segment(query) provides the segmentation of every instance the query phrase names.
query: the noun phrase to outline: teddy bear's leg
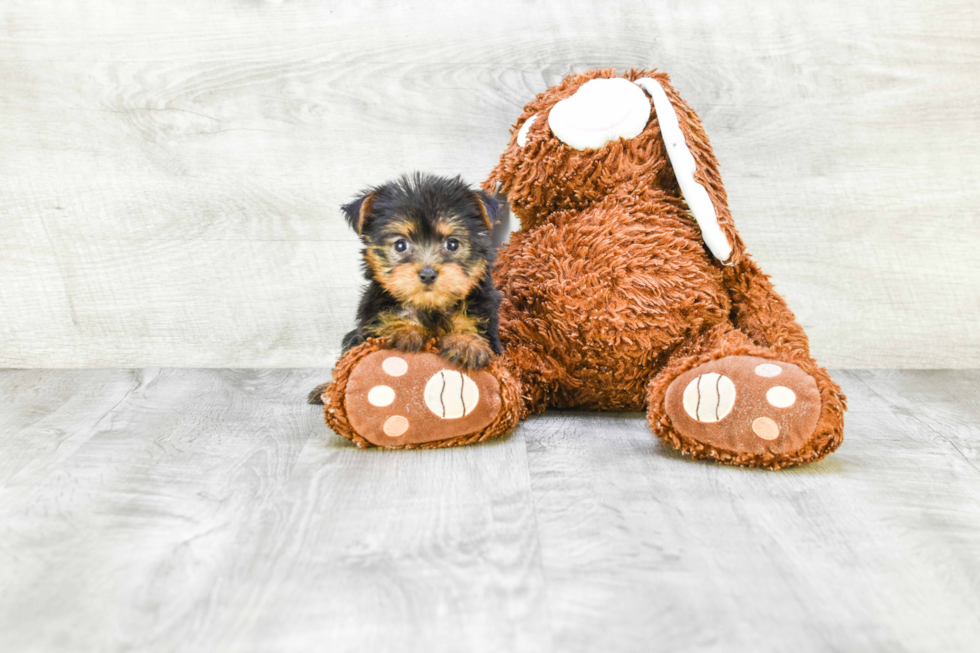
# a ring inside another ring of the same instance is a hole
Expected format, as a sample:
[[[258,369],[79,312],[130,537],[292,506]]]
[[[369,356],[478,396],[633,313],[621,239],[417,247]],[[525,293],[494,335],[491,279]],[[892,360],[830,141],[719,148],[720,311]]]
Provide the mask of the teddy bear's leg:
[[[746,257],[738,263],[723,269],[724,281],[731,299],[733,323],[737,329],[749,337],[752,342],[783,352],[787,355],[800,354],[809,359],[809,343],[807,335],[782,297],[775,291],[770,280],[750,257]]]
[[[469,444],[506,434],[513,428],[524,409],[518,382],[499,358],[482,370],[463,369],[441,358],[434,342],[430,342],[420,353],[408,353],[387,349],[375,338],[346,352],[335,367],[332,380],[321,392],[326,423],[336,432],[362,447],[375,446],[390,448],[432,448]]]
[[[529,415],[544,412],[548,406],[555,384],[555,379],[558,375],[556,363],[538,351],[536,347],[529,343],[515,344],[508,343],[506,330],[502,329],[503,352],[500,358],[500,364],[514,376],[521,391],[521,404],[519,412],[519,419],[524,421]]]
[[[676,351],[667,365],[651,382],[648,389],[648,421],[655,434],[665,443],[694,458],[708,458],[731,464],[777,469],[816,461],[836,449],[842,440],[844,398],[836,384],[804,351],[759,345],[729,323],[713,327],[690,339]]]

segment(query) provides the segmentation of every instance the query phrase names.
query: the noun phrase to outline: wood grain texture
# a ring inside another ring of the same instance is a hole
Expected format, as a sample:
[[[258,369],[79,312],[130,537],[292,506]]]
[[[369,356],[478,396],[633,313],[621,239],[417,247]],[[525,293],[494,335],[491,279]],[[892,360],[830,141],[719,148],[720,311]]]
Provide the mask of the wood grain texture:
[[[529,424],[525,429],[556,651],[625,650],[821,651],[834,650],[889,651],[974,650],[980,630],[976,617],[980,606],[980,471],[976,465],[978,373],[859,371],[837,373],[850,407],[844,446],[821,463],[776,474],[693,462],[665,451],[646,436],[644,418],[632,415],[564,414]]]
[[[19,458],[18,471],[0,482],[0,650],[305,651],[540,651],[549,648],[540,559],[523,440],[520,435],[488,445],[433,452],[361,451],[326,430],[316,409],[303,403],[304,393],[329,374],[323,370],[211,371],[173,370],[54,372],[5,371],[0,376],[0,460]],[[25,442],[42,443],[27,452]]]
[[[750,250],[773,277],[810,334],[817,357],[827,365],[849,367],[976,367],[980,362],[974,325],[980,320],[980,189],[980,10],[974,2],[667,2],[497,2],[492,8],[457,2],[247,2],[243,0],[100,3],[7,1],[0,10],[0,306],[0,366],[323,366],[335,359],[341,335],[351,326],[359,288],[356,244],[336,209],[362,187],[414,169],[456,174],[476,183],[491,169],[524,102],[568,73],[599,66],[660,66],[703,118],[723,168],[734,216]]]
[[[836,374],[851,401],[844,447],[820,464],[779,472],[738,469],[681,458],[658,445],[640,415],[550,412],[532,419],[500,441],[456,449],[394,452],[358,449],[325,429],[317,409],[302,403],[306,391],[328,374],[325,370],[151,370],[0,371],[0,650],[42,652],[72,650],[207,651],[556,651],[974,651],[980,632],[980,494],[980,371],[851,371]]]

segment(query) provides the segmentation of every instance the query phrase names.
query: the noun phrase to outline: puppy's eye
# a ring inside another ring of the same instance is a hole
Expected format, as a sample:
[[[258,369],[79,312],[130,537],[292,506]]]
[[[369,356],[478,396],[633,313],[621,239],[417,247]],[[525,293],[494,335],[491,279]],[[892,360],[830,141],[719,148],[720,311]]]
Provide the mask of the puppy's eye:
[[[445,247],[448,251],[453,252],[457,251],[460,245],[459,241],[455,238],[448,238],[445,242]]]
[[[399,253],[403,253],[409,249],[409,242],[405,239],[398,239],[394,244],[395,251]]]

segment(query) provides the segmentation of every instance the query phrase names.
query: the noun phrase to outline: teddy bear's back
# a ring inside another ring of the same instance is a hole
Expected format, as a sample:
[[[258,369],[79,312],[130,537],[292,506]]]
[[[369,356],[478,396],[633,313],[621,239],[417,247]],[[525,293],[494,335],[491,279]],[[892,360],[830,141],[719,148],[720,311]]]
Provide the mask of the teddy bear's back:
[[[642,192],[623,190],[586,209],[552,214],[547,222],[529,231],[516,232],[500,255],[494,277],[502,295],[500,318],[503,345],[529,347],[549,363],[549,406],[615,410],[643,408],[647,381],[663,360],[663,354],[706,325],[727,321],[732,303],[723,285],[721,270],[706,251],[696,224],[678,199],[655,189]]]

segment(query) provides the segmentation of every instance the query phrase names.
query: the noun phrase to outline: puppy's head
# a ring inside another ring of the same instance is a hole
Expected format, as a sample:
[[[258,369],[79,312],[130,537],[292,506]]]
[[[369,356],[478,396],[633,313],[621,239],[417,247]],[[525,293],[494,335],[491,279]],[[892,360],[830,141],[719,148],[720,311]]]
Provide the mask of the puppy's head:
[[[491,233],[498,207],[497,202],[482,191],[474,191],[459,178],[445,178],[417,173],[366,191],[359,199],[343,207],[348,221],[364,243],[364,263],[367,276],[374,279],[402,304],[429,310],[445,310],[468,295],[488,270],[494,259]]]

